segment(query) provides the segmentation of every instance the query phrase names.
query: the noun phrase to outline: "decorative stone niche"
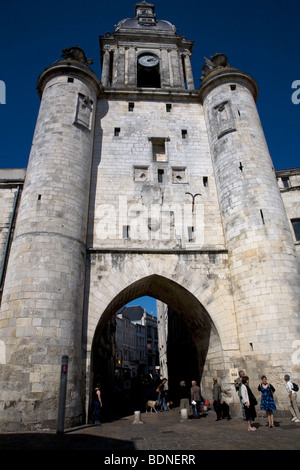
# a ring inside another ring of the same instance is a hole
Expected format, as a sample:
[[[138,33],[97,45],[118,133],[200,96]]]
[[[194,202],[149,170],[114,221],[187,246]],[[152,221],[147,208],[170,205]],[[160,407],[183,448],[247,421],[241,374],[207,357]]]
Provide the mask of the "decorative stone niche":
[[[184,167],[180,168],[172,168],[172,183],[178,184],[183,183],[187,183],[187,179],[186,168],[182,168]]]
[[[214,122],[216,126],[217,135],[219,139],[228,133],[236,131],[234,115],[232,109],[231,103],[228,99],[228,101],[223,101],[213,108],[213,112]]]
[[[141,182],[150,180],[149,179],[149,167],[145,166],[135,166],[134,169],[134,181],[141,181]]]
[[[93,102],[89,97],[79,93],[78,96],[76,115],[75,120],[75,124],[80,125],[90,130],[91,118],[93,110]]]

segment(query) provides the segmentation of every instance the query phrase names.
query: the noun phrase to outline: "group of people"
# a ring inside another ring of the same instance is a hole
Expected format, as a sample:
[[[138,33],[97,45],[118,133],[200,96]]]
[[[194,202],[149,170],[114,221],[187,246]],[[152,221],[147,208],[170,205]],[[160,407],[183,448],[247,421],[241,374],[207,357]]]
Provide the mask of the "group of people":
[[[203,401],[201,394],[201,390],[196,381],[192,381],[190,389],[187,385],[185,381],[181,381],[180,384],[179,391],[180,405],[180,409],[185,409],[189,410],[191,402],[192,408],[193,418],[197,419],[200,418],[200,414],[201,404]]]
[[[252,424],[256,417],[256,410],[255,408],[258,403],[249,385],[249,377],[245,375],[245,371],[239,370],[239,376],[235,381],[235,388],[238,394],[242,408],[243,417],[247,422],[249,432],[257,430]],[[201,390],[196,381],[191,381],[191,387],[187,386],[185,381],[181,381],[179,389],[180,409],[185,409],[189,410],[191,402],[193,415],[195,419],[200,418],[201,403],[204,401],[201,395]],[[260,409],[266,411],[269,428],[274,428],[274,417],[273,413],[276,409],[276,405],[274,399],[275,388],[267,381],[267,377],[264,374],[261,378],[261,382],[258,387],[258,390],[261,394],[261,400]],[[213,378],[213,406],[217,416],[217,421],[224,418],[231,419],[228,405],[221,401],[221,387],[218,383],[217,378]],[[297,401],[297,393],[295,389],[295,384],[292,383],[289,375],[285,373],[284,378],[289,400],[289,408],[292,415],[291,421],[296,422],[300,422],[300,413]],[[98,384],[94,390],[94,404],[95,424],[100,423],[100,412],[102,405],[100,387]],[[166,399],[166,392],[165,387],[167,379],[163,377],[157,389],[158,395],[157,401],[164,411],[168,410]]]
[[[256,419],[256,411],[255,407],[258,403],[249,385],[249,377],[245,375],[245,373],[242,369],[239,373],[239,377],[235,381],[235,388],[238,393],[242,407],[243,417],[247,422],[249,431],[256,431],[256,428],[250,423]],[[261,378],[261,382],[258,387],[258,389],[261,394],[261,400],[260,409],[266,411],[268,422],[268,426],[273,429],[274,425],[274,417],[273,413],[276,409],[276,405],[274,399],[275,388],[267,380],[267,378],[264,374]],[[288,374],[284,374],[284,379],[286,383],[286,388],[288,392],[290,409],[292,416],[292,421],[296,422],[300,422],[300,414],[297,402],[297,394],[295,390]]]

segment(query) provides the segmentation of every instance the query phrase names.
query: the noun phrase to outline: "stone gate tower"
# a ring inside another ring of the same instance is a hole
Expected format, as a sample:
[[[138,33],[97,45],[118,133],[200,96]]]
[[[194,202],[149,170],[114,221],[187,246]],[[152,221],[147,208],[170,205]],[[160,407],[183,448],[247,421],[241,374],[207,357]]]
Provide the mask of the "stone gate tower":
[[[41,103],[6,272],[1,304],[0,335],[0,425],[2,429],[13,430],[56,426],[61,357],[69,356],[66,425],[74,425],[87,419],[91,393],[97,376],[99,338],[110,317],[127,302],[143,295],[151,295],[168,304],[182,317],[192,334],[197,350],[203,396],[210,397],[212,377],[217,375],[233,408],[238,403],[230,371],[243,368],[255,383],[263,373],[272,377],[281,409],[286,405],[281,376],[287,371],[299,378],[299,364],[292,359],[299,344],[299,279],[295,241],[256,109],[258,90],[256,82],[250,75],[230,66],[222,53],[205,60],[201,86],[196,90],[191,67],[192,42],[179,35],[174,25],[157,19],[153,5],[143,1],[135,5],[134,17],[120,21],[113,32],[100,37],[102,76],[100,81],[90,67],[90,62],[79,47],[64,50],[63,58],[43,71],[37,82]]]

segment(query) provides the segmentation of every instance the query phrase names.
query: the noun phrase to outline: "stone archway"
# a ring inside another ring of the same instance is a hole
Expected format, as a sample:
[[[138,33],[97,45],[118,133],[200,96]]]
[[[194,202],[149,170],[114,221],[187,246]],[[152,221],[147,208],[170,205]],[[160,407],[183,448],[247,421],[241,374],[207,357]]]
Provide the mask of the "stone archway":
[[[96,327],[91,350],[91,362],[90,397],[94,385],[93,372],[97,346],[105,328],[116,311],[130,301],[145,295],[153,297],[160,300],[168,305],[179,314],[186,324],[191,334],[197,350],[199,372],[198,370],[196,375],[200,377],[203,396],[211,400],[211,383],[213,375],[225,375],[224,368],[225,361],[220,339],[214,324],[210,316],[207,311],[197,298],[185,288],[174,281],[159,275],[149,275],[130,284],[126,288],[121,290],[108,305],[102,314]]]

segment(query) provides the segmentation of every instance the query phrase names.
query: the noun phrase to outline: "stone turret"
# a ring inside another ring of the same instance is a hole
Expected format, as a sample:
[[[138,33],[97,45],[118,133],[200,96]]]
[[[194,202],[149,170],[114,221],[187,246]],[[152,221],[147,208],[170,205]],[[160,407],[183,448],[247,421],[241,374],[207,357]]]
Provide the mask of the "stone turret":
[[[1,309],[1,331],[5,352],[5,364],[1,364],[1,423],[6,423],[6,430],[28,426],[51,427],[56,420],[59,387],[61,358],[65,355],[69,357],[68,380],[69,407],[66,411],[66,423],[71,416],[73,423],[80,420],[82,412],[81,395],[81,346],[87,221],[92,154],[95,107],[101,85],[98,79],[89,67],[89,62],[81,49],[77,47],[63,50],[63,59],[49,67],[39,76],[38,87],[41,101],[17,223],[14,240],[9,261]]]
[[[299,337],[297,330],[299,306],[299,280],[294,243],[272,163],[256,106],[258,91],[256,82],[250,75],[232,67],[227,62],[227,57],[222,54],[215,54],[211,59],[207,59],[204,67],[200,95],[203,105],[225,235],[229,256],[229,264],[232,280],[241,355],[247,360],[246,365],[248,375],[253,372],[256,378],[257,370],[267,373],[271,370],[281,378],[285,370],[292,370],[291,358],[293,351],[293,341]],[[250,361],[255,355],[255,361]]]

